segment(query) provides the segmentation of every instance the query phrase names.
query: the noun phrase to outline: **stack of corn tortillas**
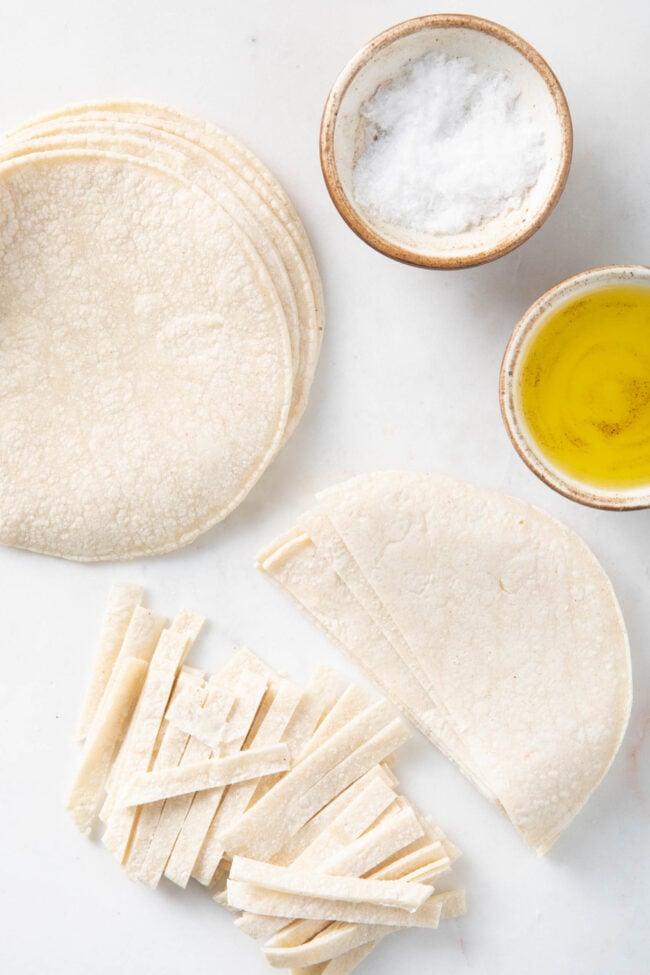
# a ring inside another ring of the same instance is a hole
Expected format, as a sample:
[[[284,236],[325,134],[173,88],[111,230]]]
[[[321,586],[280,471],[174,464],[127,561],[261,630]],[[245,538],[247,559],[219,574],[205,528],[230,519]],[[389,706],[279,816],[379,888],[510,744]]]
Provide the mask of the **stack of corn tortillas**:
[[[111,591],[103,631],[78,730],[86,744],[68,801],[68,809],[81,832],[88,833],[98,817],[105,823],[103,842],[130,876],[154,888],[163,876],[184,888],[192,876],[210,889],[216,902],[241,913],[236,922],[242,931],[261,942],[270,965],[322,975],[346,975],[388,934],[407,927],[437,928],[440,921],[464,914],[465,892],[445,885],[458,851],[432,819],[422,815],[400,792],[392,768],[395,750],[408,738],[408,730],[387,701],[373,701],[360,687],[344,684],[333,671],[321,667],[305,689],[279,675],[248,650],[239,650],[218,673],[208,676],[184,663],[204,618],[183,609],[170,625],[142,605],[143,589],[120,582]]]
[[[451,760],[507,815],[528,845],[544,853],[574,817],[607,771],[624,735],[631,703],[631,672],[626,630],[609,580],[591,552],[576,535],[544,513],[522,501],[442,477],[427,474],[381,473],[353,479],[318,496],[319,505],[300,519],[297,527],[259,556],[260,569],[282,586]]]
[[[12,132],[0,142],[0,542],[73,559],[125,558],[167,551],[185,544],[227,515],[246,495],[293,430],[305,407],[319,352],[323,321],[321,285],[305,231],[280,185],[250,152],[228,135],[203,122],[160,106],[126,102],[76,106]]]

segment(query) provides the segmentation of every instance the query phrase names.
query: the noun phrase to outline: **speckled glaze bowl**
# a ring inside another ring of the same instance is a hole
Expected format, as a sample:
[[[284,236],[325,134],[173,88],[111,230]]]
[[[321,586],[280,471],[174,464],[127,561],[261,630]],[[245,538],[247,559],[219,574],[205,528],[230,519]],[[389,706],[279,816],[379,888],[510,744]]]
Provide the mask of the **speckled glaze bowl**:
[[[420,17],[395,25],[370,41],[350,62],[335,83],[325,105],[320,134],[321,163],[326,185],[337,210],[355,233],[374,248],[394,259],[427,268],[460,268],[485,263],[506,254],[530,237],[544,222],[559,199],[567,179],[572,153],[572,126],[567,102],[558,80],[540,54],[525,41],[501,25],[470,15],[439,14]],[[365,126],[359,110],[381,85],[399,75],[410,62],[436,50],[452,57],[470,57],[480,68],[506,72],[521,92],[521,108],[533,115],[545,134],[546,163],[538,180],[519,207],[457,235],[421,233],[381,221],[367,213],[354,199],[352,176],[354,164],[364,149]]]
[[[542,295],[525,313],[516,326],[506,348],[501,368],[499,394],[502,415],[509,437],[520,456],[528,466],[544,483],[569,499],[591,507],[610,510],[630,510],[650,507],[650,484],[626,491],[592,487],[572,478],[558,470],[538,446],[528,429],[520,404],[521,370],[530,343],[544,323],[549,313],[568,300],[602,287],[624,284],[634,284],[650,288],[650,268],[636,265],[612,265],[584,271],[563,281]]]

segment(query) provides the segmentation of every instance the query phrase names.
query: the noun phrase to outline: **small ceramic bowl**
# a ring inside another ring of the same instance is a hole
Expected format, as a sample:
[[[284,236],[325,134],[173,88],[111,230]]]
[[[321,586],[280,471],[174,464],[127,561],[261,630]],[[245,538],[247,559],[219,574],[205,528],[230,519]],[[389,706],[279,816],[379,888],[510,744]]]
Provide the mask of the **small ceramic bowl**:
[[[650,288],[650,268],[632,265],[613,265],[588,270],[565,280],[542,295],[526,312],[515,327],[506,349],[501,367],[499,393],[502,416],[509,436],[516,450],[527,465],[544,483],[569,499],[591,507],[610,510],[630,510],[650,507],[650,484],[626,491],[596,488],[573,479],[557,469],[538,447],[528,430],[520,405],[521,367],[530,343],[546,320],[547,314],[571,298],[603,287],[624,284],[633,284]]]
[[[355,56],[336,81],[325,106],[320,133],[321,164],[328,191],[341,216],[363,240],[389,257],[414,265],[432,268],[462,268],[491,261],[511,251],[534,233],[548,217],[564,189],[572,154],[572,124],[562,87],[545,61],[528,43],[504,27],[471,15],[427,15],[398,24],[374,38]],[[354,164],[364,150],[365,123],[360,114],[361,105],[371,97],[380,85],[395,78],[414,60],[434,51],[457,57],[468,57],[481,68],[505,72],[521,91],[520,104],[524,111],[533,114],[544,133],[546,162],[537,182],[526,196],[521,206],[457,235],[422,233],[380,221],[365,211],[354,199],[352,176]]]

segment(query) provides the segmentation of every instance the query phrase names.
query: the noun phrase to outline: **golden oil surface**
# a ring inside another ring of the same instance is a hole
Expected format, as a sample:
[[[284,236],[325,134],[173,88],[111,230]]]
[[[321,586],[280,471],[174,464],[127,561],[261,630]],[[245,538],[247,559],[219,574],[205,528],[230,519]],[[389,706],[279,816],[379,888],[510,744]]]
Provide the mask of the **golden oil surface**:
[[[604,287],[576,296],[547,314],[524,350],[518,391],[520,407],[530,433],[540,452],[560,471],[576,480],[594,487],[621,490],[650,485],[650,288],[632,284]]]

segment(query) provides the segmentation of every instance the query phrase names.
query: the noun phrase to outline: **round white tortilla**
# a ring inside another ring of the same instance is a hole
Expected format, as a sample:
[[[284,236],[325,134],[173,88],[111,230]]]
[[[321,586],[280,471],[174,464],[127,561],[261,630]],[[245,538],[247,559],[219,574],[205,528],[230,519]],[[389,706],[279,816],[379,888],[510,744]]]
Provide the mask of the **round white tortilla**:
[[[294,361],[294,391],[284,439],[290,436],[305,410],[321,346],[324,317],[322,288],[313,253],[303,226],[281,185],[253,153],[227,133],[204,121],[167,107],[141,101],[84,103],[67,107],[26,124],[8,134],[6,140],[14,143],[59,133],[63,136],[80,124],[86,126],[88,131],[101,126],[147,129],[157,142],[168,136],[183,144],[186,153],[188,143],[201,152],[210,154],[216,167],[213,180],[232,193],[249,212],[249,223],[244,227],[274,276],[275,266],[266,259],[271,247],[276,248],[288,275],[297,309],[298,329],[292,328],[292,315],[280,281],[277,287],[288,317]],[[250,216],[258,223],[258,232],[251,232]]]
[[[27,155],[0,167],[0,542],[73,559],[110,559],[165,552],[185,544],[227,515],[253,486],[283,441],[292,393],[292,360],[287,327],[277,295],[263,263],[240,231],[215,201],[170,169],[123,155],[79,150]]]
[[[285,267],[276,249],[269,239],[260,235],[260,229],[254,217],[227,188],[215,167],[214,157],[201,148],[160,131],[151,140],[147,126],[121,123],[73,122],[55,134],[32,136],[25,143],[16,143],[14,149],[5,152],[4,158],[11,159],[51,151],[86,149],[152,160],[179,174],[212,198],[245,233],[258,255],[264,262],[282,305],[291,344],[294,386],[294,400],[301,381],[301,342],[303,334],[298,316],[296,299]]]

